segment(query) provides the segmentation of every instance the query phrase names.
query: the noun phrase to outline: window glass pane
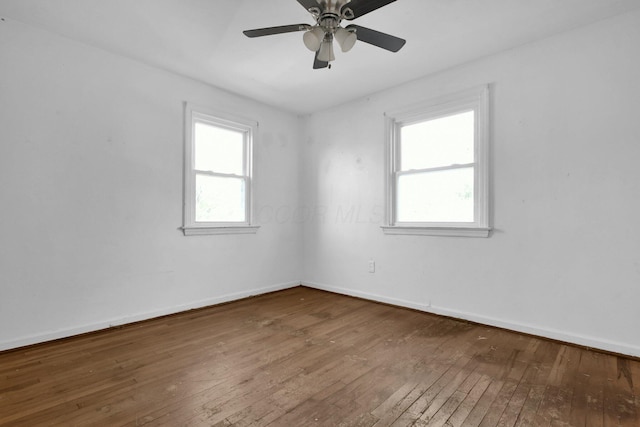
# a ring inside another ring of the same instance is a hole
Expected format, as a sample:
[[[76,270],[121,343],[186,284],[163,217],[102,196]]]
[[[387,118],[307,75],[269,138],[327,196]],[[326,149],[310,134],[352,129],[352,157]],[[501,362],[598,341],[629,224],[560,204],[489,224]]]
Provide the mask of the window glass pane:
[[[200,122],[195,122],[195,139],[194,143],[195,157],[195,169],[202,171],[210,171],[220,173],[244,175],[244,133],[223,128]]]
[[[474,222],[474,167],[465,168],[404,175],[399,176],[397,187],[397,222]]]
[[[400,140],[400,170],[422,169],[460,164],[474,163],[474,155],[475,115],[474,110],[462,113],[448,116],[401,127]]]
[[[195,218],[196,222],[243,222],[246,220],[245,201],[245,180],[240,178],[220,177],[196,174],[196,195]]]

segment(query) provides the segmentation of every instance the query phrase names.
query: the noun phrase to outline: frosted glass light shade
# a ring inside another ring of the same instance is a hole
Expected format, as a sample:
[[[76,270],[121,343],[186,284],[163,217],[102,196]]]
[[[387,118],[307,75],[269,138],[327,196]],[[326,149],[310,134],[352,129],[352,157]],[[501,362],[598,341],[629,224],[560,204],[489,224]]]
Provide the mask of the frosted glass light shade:
[[[329,62],[335,60],[333,48],[333,44],[331,39],[322,42],[318,55],[317,59],[320,61]]]
[[[345,29],[340,26],[335,32],[335,38],[340,46],[342,51],[343,52],[347,52],[352,49],[357,39],[356,34]]]
[[[306,47],[310,50],[315,52],[319,49],[324,38],[325,34],[323,29],[319,27],[316,27],[311,30],[305,32],[303,36],[303,40]]]

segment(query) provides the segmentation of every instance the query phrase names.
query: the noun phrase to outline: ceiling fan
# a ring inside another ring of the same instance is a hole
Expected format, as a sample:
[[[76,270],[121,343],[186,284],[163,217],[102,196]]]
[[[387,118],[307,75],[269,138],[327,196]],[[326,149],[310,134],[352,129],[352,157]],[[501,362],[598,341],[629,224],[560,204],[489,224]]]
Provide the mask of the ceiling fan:
[[[246,36],[251,38],[284,33],[304,31],[303,40],[306,47],[312,51],[316,52],[313,65],[313,69],[330,68],[330,62],[334,60],[333,41],[335,39],[343,52],[349,51],[354,45],[357,40],[394,52],[399,51],[407,41],[400,38],[357,25],[352,24],[345,27],[340,26],[342,20],[352,20],[357,18],[391,3],[397,0],[297,0],[313,17],[316,22],[316,25],[302,24],[297,24],[263,28],[243,31]]]

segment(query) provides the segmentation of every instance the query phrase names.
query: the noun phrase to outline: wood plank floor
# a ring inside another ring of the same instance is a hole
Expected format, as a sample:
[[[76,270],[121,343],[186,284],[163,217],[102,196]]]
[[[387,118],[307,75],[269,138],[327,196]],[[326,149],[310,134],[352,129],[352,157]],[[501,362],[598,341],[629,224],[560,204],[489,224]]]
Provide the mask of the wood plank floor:
[[[66,426],[135,426],[144,425],[189,426],[517,426],[640,426],[640,362],[505,331],[301,287],[245,300],[0,354],[0,425],[21,426],[59,425]]]

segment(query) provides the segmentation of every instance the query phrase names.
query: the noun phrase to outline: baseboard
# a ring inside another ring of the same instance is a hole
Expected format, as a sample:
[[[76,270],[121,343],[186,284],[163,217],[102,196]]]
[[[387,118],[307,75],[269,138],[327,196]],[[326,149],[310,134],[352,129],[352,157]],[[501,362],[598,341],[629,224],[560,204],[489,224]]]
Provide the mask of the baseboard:
[[[356,291],[351,289],[333,286],[306,281],[302,281],[301,285],[307,287],[339,294],[351,296],[364,299],[388,304],[422,311],[429,312],[430,307],[427,305],[417,303],[405,300],[393,298],[371,293]]]
[[[472,322],[514,331],[586,347],[633,357],[640,357],[640,347],[590,336],[569,333],[557,330],[538,327],[522,323],[465,312],[437,306],[427,305],[365,292],[358,291],[347,288],[339,287],[307,281],[303,281],[302,285],[308,287],[340,294],[347,295],[369,300],[413,309],[439,315],[465,320]]]
[[[233,301],[245,298],[300,286],[300,281],[295,281],[234,293],[165,308],[160,310],[151,311],[123,317],[110,319],[78,327],[32,335],[15,340],[0,342],[0,351],[4,351],[64,338],[114,327],[151,319],[163,316]]]

